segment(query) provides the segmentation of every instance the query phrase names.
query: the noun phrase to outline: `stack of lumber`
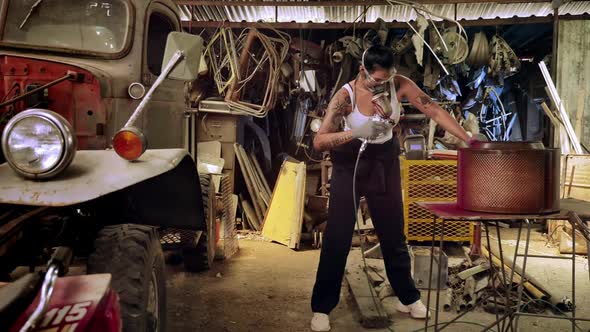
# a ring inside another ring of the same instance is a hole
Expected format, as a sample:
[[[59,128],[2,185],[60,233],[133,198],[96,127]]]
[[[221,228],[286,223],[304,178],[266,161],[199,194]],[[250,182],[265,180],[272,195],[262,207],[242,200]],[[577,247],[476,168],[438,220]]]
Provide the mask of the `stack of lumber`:
[[[256,231],[261,231],[263,227],[263,222],[270,203],[272,192],[259,164],[255,156],[251,153],[246,152],[242,146],[236,143],[234,147],[235,154],[243,174],[249,196],[249,199],[243,195],[240,195],[240,199],[241,205],[246,217],[244,225]]]

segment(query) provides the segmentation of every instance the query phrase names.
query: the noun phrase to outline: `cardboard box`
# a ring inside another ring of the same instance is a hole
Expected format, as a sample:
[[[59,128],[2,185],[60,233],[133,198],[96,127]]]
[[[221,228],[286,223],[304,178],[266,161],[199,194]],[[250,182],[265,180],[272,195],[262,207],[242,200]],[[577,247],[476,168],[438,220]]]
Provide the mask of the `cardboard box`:
[[[236,115],[214,114],[206,113],[204,114],[199,114],[197,121],[197,140],[200,142],[215,141],[236,143],[237,135],[237,124],[238,116]]]

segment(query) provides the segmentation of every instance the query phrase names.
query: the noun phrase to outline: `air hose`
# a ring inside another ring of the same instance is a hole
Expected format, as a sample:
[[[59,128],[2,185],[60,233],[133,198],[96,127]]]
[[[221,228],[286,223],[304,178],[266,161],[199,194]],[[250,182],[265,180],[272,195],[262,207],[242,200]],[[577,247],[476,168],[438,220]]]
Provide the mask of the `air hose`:
[[[357,172],[360,159],[368,144],[368,142],[365,138],[359,150],[355,164],[353,175],[353,185],[352,183],[354,212],[359,239],[362,239],[359,217],[358,219],[358,200],[356,188],[357,176]],[[369,288],[373,302],[377,311],[378,315],[384,317],[388,320],[387,313],[382,313],[380,307],[377,303],[377,301],[380,301],[376,295],[376,292],[369,280],[368,269],[365,257],[365,251],[363,245],[363,241],[361,240],[360,246],[363,265],[363,270],[366,276]],[[386,327],[389,331],[393,332],[395,331],[389,325]]]

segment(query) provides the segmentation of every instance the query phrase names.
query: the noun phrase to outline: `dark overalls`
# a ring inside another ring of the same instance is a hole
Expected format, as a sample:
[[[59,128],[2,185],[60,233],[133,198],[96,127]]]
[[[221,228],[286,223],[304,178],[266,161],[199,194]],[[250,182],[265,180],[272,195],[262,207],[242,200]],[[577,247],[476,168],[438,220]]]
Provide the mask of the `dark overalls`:
[[[404,228],[399,156],[400,152],[399,141],[395,135],[390,141],[382,144],[369,144],[360,159],[357,174],[357,200],[361,195],[366,197],[373,224],[379,238],[387,275],[394,291],[404,305],[411,304],[419,300],[420,295],[411,276],[411,263],[404,233]],[[329,314],[339,302],[341,286],[348,254],[350,250],[355,221],[352,186],[354,168],[358,152],[361,145],[360,140],[355,140],[332,151],[331,156],[333,164],[330,193],[329,216],[322,243],[321,255],[312,297],[312,312]]]

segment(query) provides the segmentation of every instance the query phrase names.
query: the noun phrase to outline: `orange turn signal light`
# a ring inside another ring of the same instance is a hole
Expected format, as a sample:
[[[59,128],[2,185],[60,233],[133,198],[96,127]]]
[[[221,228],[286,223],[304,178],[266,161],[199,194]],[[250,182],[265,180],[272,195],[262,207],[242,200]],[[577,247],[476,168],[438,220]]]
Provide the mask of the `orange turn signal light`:
[[[144,135],[138,128],[134,127],[125,127],[118,131],[115,135],[113,139],[113,147],[116,153],[122,158],[131,161],[137,160],[145,151],[147,147],[147,141]]]

